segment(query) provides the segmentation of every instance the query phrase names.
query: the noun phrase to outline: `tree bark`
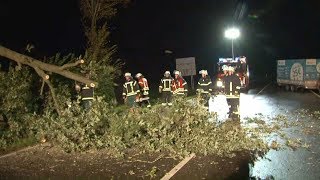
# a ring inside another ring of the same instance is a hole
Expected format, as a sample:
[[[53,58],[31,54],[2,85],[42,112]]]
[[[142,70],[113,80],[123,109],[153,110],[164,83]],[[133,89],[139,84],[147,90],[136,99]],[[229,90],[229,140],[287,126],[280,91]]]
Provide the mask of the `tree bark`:
[[[62,66],[58,66],[51,64],[45,63],[28,56],[19,53],[11,50],[2,46],[0,46],[0,56],[2,56],[17,62],[19,65],[19,63],[30,66],[30,67],[35,68],[33,69],[38,68],[44,71],[51,72],[58,74],[70,79],[90,85],[92,84],[97,87],[97,82],[94,81],[89,79],[82,76],[66,70],[67,67],[72,67],[72,65],[78,65],[79,63],[80,62],[71,65],[67,64],[61,67]]]

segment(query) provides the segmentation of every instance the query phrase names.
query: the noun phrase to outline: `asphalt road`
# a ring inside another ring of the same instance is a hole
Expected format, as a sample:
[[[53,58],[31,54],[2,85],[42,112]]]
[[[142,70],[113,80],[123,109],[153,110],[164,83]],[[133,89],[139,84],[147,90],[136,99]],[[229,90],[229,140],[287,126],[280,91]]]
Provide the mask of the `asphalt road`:
[[[257,94],[262,88],[251,89],[248,94],[242,94],[240,103],[241,109],[241,117],[253,117],[257,114],[261,114],[264,116],[274,116],[281,114],[289,116],[291,121],[303,121],[304,126],[316,133],[303,133],[303,127],[299,127],[292,129],[287,129],[288,134],[293,138],[297,138],[310,145],[310,148],[298,148],[295,150],[289,149],[284,149],[276,151],[274,150],[270,150],[263,159],[260,159],[254,163],[253,167],[250,168],[250,172],[251,176],[259,177],[263,179],[271,175],[276,179],[295,179],[299,180],[316,179],[320,179],[320,142],[319,144],[320,136],[320,120],[313,118],[298,118],[292,114],[297,110],[306,109],[312,111],[320,110],[320,97],[316,95],[308,90],[304,92],[286,92],[278,88],[274,85],[270,85],[258,95]]]

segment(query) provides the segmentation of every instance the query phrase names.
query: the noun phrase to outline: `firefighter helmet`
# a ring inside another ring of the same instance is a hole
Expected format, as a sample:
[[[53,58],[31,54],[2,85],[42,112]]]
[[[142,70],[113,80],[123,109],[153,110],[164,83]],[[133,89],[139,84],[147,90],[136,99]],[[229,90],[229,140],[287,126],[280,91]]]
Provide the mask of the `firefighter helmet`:
[[[223,65],[222,68],[223,71],[228,71],[229,69],[230,68],[226,65]]]
[[[175,70],[174,73],[176,75],[180,75],[181,73],[177,70]]]
[[[234,72],[235,71],[234,67],[230,66],[228,68],[229,71],[233,71]]]
[[[127,72],[127,74],[126,72],[124,76],[127,77],[131,77],[131,73]]]
[[[198,74],[203,74],[208,75],[208,74],[207,70],[202,70],[198,72],[200,73]]]
[[[142,74],[141,73],[137,73],[135,77],[138,78],[142,76]]]

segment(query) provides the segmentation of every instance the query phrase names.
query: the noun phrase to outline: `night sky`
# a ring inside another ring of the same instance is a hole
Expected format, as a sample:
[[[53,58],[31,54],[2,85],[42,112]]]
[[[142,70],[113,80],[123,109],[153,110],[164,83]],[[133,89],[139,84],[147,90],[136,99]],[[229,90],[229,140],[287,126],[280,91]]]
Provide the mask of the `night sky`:
[[[133,73],[142,72],[152,80],[158,80],[166,69],[174,70],[174,58],[194,56],[197,62],[197,69],[207,68],[212,74],[218,57],[231,57],[231,41],[224,38],[224,30],[233,25],[240,28],[241,36],[235,43],[235,55],[246,55],[254,73],[261,74],[274,72],[275,59],[292,58],[309,58],[320,57],[319,35],[320,31],[320,0],[314,0],[193,0],[133,0],[126,8],[122,8],[110,24],[110,28],[112,32],[111,44],[118,44],[118,52],[114,58],[121,58],[126,64],[123,70],[127,70]],[[78,2],[77,0],[57,0],[53,1],[35,0],[24,1],[20,0],[0,0],[0,44],[20,52],[29,43],[33,43],[36,48],[35,57],[39,58],[52,55],[58,52],[67,53],[72,52],[78,54],[83,53],[85,45]],[[172,50],[174,54],[164,54],[165,49]]]

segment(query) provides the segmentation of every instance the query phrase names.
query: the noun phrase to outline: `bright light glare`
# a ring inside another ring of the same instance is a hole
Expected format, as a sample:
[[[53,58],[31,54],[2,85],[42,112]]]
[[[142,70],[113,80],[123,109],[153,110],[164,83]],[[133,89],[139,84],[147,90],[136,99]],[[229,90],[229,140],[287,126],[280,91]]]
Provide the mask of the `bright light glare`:
[[[236,39],[240,36],[240,32],[239,29],[235,28],[229,28],[231,29],[227,29],[225,32],[225,37],[229,39]]]

